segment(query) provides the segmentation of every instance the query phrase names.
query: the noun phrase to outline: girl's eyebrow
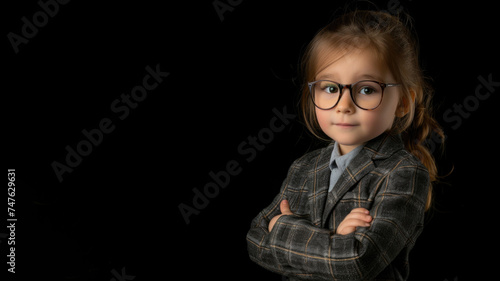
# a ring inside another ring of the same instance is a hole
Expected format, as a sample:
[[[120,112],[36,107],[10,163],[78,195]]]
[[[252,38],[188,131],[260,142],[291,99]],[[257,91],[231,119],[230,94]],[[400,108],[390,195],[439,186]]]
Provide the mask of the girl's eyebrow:
[[[368,79],[369,80],[373,80],[380,81],[381,77],[369,74],[361,74],[363,75],[356,76],[356,81],[351,82],[353,83],[359,81]],[[335,76],[331,74],[324,74],[317,77],[316,80],[321,80],[325,79],[332,80],[338,82],[335,80]]]
[[[366,79],[372,80],[381,81],[381,77],[373,75],[368,74],[364,74],[362,75],[357,79],[361,80]]]
[[[324,75],[317,76],[316,79],[317,80],[330,79],[334,79],[333,77],[335,76],[328,74],[322,74]]]

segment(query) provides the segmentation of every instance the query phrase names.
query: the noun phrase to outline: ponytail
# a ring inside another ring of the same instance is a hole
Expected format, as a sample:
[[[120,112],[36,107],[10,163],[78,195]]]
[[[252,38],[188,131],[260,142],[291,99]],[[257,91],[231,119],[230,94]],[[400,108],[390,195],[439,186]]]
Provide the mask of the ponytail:
[[[393,127],[394,133],[400,133],[404,143],[405,149],[418,158],[427,169],[429,174],[430,180],[429,192],[427,198],[425,209],[429,210],[432,205],[432,183],[436,181],[439,177],[435,160],[431,152],[424,142],[431,136],[433,137],[438,136],[443,144],[445,137],[442,128],[432,116],[432,107],[431,103],[432,91],[431,87],[424,81],[420,81],[419,86],[417,91],[408,91],[412,94],[402,94],[402,101],[412,105],[407,115],[400,119],[396,118]],[[414,97],[414,101],[409,100],[409,96]]]

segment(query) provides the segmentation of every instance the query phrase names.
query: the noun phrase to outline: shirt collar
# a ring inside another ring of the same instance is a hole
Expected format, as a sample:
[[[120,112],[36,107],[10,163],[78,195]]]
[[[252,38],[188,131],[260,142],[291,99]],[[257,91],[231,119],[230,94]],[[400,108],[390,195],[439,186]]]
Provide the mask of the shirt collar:
[[[335,142],[333,151],[332,152],[329,164],[330,170],[332,170],[336,168],[339,168],[342,172],[348,166],[351,161],[362,149],[364,145],[364,144],[360,145],[346,154],[342,155],[340,155],[340,150],[338,142]]]

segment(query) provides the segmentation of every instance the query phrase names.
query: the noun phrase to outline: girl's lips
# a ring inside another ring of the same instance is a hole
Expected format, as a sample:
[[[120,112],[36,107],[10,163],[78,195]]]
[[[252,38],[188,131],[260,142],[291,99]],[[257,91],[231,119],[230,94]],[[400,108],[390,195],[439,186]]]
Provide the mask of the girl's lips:
[[[352,127],[357,126],[357,124],[343,123],[334,123],[334,125],[342,127]]]

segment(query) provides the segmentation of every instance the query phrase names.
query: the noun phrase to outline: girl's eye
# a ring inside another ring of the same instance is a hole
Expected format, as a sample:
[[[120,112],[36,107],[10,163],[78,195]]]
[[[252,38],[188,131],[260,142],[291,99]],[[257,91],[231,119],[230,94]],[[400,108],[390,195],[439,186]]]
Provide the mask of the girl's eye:
[[[337,91],[339,90],[337,85],[333,84],[326,84],[328,85],[324,85],[321,87],[323,91],[324,91],[331,94],[339,92]]]
[[[366,87],[362,87],[359,91],[360,94],[367,95],[373,94],[376,90],[373,88],[365,86]]]

